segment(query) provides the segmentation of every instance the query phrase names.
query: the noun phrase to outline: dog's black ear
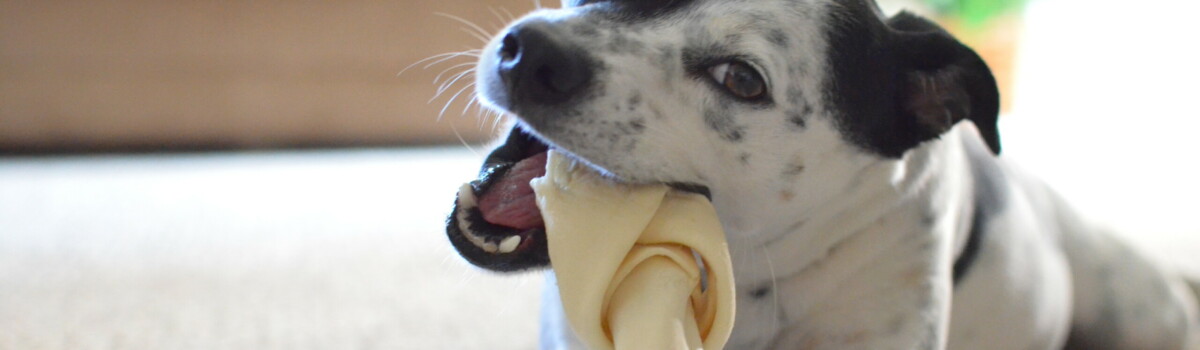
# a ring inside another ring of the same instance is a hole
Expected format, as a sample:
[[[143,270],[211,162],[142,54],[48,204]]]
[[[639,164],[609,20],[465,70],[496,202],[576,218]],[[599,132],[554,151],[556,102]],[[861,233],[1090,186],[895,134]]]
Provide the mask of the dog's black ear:
[[[999,108],[999,93],[995,79],[984,61],[972,50],[958,41],[939,26],[923,18],[902,11],[887,21],[888,26],[893,30],[892,51],[902,72],[899,82],[899,105],[902,118],[914,118],[920,142],[935,138],[963,119],[972,121],[993,153],[999,154],[1001,149],[997,123]]]

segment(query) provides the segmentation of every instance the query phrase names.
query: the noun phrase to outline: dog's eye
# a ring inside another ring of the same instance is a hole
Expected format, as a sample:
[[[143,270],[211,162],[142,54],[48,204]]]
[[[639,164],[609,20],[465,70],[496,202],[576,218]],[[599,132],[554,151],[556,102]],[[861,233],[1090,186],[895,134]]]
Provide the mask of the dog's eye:
[[[766,95],[766,84],[763,78],[756,69],[743,62],[737,61],[732,61],[715,65],[709,68],[709,72],[713,79],[724,87],[735,96],[747,100],[758,100]]]

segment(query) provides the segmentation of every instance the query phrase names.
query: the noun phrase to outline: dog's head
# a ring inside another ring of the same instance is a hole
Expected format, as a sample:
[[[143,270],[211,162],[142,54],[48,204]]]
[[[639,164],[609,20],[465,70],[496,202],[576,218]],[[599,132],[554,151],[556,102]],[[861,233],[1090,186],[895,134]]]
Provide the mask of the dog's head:
[[[816,206],[850,184],[849,175],[880,160],[901,159],[909,150],[940,135],[962,120],[972,120],[993,152],[1001,150],[997,131],[998,95],[994,79],[982,59],[935,24],[906,12],[886,19],[871,0],[569,0],[562,9],[537,11],[513,23],[484,49],[477,70],[479,94],[487,104],[520,117],[507,142],[494,152],[465,202],[462,195],[448,228],[457,248],[469,260],[483,267],[506,270],[545,264],[544,242],[538,242],[537,225],[496,225],[471,209],[497,178],[521,161],[552,147],[569,154],[620,181],[635,183],[666,183],[710,194],[719,208],[753,205],[768,190],[787,202],[797,197]]]

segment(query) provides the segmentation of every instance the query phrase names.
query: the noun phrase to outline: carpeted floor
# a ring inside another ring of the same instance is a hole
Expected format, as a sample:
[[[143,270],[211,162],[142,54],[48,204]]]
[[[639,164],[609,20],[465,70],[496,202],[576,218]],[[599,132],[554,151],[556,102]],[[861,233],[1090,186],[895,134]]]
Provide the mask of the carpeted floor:
[[[446,244],[441,223],[459,184],[474,174],[479,158],[464,150],[433,150],[407,151],[357,151],[33,159],[0,159],[0,349],[533,349],[540,276],[500,277],[467,267]]]

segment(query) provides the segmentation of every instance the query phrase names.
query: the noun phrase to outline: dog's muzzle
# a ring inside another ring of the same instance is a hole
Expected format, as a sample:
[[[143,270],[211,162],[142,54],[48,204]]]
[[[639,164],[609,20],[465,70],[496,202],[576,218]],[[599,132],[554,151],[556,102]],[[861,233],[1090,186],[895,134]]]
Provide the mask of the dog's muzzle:
[[[478,178],[460,188],[453,210],[447,220],[447,235],[456,249],[466,260],[480,267],[497,271],[511,271],[542,267],[549,264],[544,225],[529,180],[544,175],[547,144],[518,127],[511,132],[505,143],[491,152],[482,167]],[[581,50],[556,37],[555,25],[539,18],[513,25],[481,60],[479,70],[481,74],[480,91],[484,99],[528,121],[528,118],[543,119],[559,115],[563,107],[575,103],[593,81],[592,60]]]

